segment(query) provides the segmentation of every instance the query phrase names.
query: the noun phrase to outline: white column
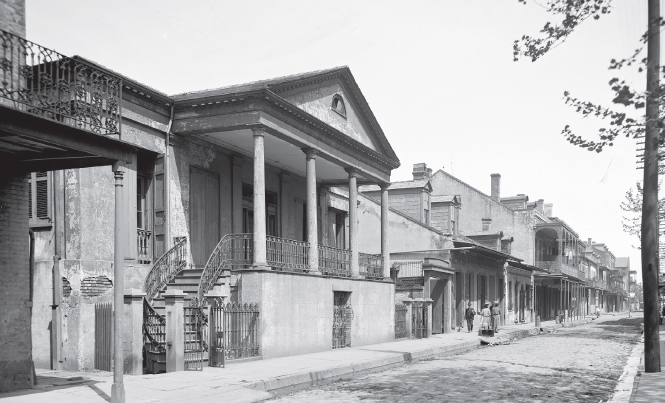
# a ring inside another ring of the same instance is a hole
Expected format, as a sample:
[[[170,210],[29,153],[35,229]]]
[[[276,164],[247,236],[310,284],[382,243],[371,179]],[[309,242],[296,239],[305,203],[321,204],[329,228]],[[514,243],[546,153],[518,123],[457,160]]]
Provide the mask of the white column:
[[[111,399],[112,403],[125,403],[125,392],[123,380],[124,344],[123,343],[123,323],[124,291],[124,259],[123,246],[124,238],[122,235],[122,226],[123,218],[126,212],[123,209],[123,167],[122,163],[118,161],[113,164],[112,169],[114,173],[115,181],[115,207],[114,266],[114,358],[112,393]]]
[[[390,277],[390,266],[389,233],[389,197],[388,191],[389,183],[380,184],[381,192],[381,252],[383,260],[383,266],[384,278],[389,279]]]
[[[307,240],[309,244],[308,257],[308,267],[311,274],[320,274],[318,267],[318,241],[317,218],[317,198],[316,175],[316,157],[317,151],[311,148],[303,149],[303,151],[306,155],[306,180],[307,202]]]
[[[266,236],[266,218],[265,195],[265,171],[264,148],[264,137],[265,133],[263,128],[253,128],[254,149],[254,167],[253,190],[253,206],[254,208],[253,221],[254,226],[253,231],[253,241],[254,255],[253,268],[263,269],[267,269]]]
[[[359,270],[358,229],[357,200],[357,190],[358,192],[357,181],[358,174],[354,168],[348,168],[347,171],[349,174],[349,235],[351,255],[351,277],[360,277]]]

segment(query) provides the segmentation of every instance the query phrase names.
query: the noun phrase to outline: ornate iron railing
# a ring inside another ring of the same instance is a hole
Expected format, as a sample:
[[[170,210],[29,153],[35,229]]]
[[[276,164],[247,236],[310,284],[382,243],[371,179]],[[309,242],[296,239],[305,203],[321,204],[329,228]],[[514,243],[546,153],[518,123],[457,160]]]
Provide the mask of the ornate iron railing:
[[[319,270],[325,275],[344,277],[350,277],[351,273],[350,266],[351,254],[350,250],[331,247],[328,246],[318,245]]]
[[[150,254],[151,256],[151,244],[150,246],[152,232],[147,230],[142,229],[138,228],[137,231],[137,244],[138,258],[138,262],[144,264],[149,264],[151,261]]]
[[[259,317],[260,312],[258,304],[240,303],[230,303],[224,304],[219,300],[215,300],[210,307],[210,336],[209,366],[215,366],[224,367],[227,360],[256,357],[260,356]]]
[[[166,284],[174,279],[178,273],[183,270],[187,262],[187,251],[186,249],[187,237],[182,237],[177,240],[175,245],[155,262],[151,270],[146,277],[145,284],[146,297],[150,302],[154,297]]]
[[[398,339],[409,337],[408,336],[406,325],[406,320],[407,308],[405,304],[395,304],[395,338]]]
[[[404,261],[391,261],[395,266],[399,265],[398,278],[423,277],[423,260],[406,260]]]
[[[308,272],[308,256],[309,244],[306,242],[280,238],[272,236],[267,236],[267,264],[276,270],[295,272]]]
[[[109,74],[80,59],[73,59],[0,29],[0,74],[2,78],[0,85],[0,98],[6,99],[16,109],[91,132],[104,135],[121,134],[121,100],[122,82],[120,78]],[[1,101],[4,105],[9,103]]]
[[[143,324],[144,346],[146,353],[146,362],[149,373],[158,373],[158,367],[154,365],[156,361],[160,361],[160,357],[165,358],[166,351],[165,344],[166,326],[164,318],[155,311],[148,301],[144,297],[143,304]]]
[[[184,327],[184,370],[203,370],[204,346],[204,307],[199,305],[195,298],[190,301],[190,306],[184,308]]]
[[[253,258],[252,234],[226,234],[219,242],[213,251],[205,266],[199,283],[198,294],[198,300],[203,302],[205,294],[213,288],[218,278],[224,270],[238,270],[243,268],[252,264]]]
[[[428,305],[421,301],[414,301],[412,305],[412,336],[417,339],[428,338]]]
[[[360,275],[370,279],[384,279],[383,266],[383,258],[381,254],[370,255],[372,254],[359,253],[359,273]]]

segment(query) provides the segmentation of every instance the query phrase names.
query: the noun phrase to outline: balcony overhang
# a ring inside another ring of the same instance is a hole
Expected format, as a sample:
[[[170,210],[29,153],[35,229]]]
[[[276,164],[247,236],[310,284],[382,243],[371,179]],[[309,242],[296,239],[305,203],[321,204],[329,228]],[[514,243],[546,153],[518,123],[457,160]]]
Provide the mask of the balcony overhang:
[[[16,170],[24,172],[68,169],[110,165],[117,161],[132,162],[132,155],[139,151],[140,147],[120,140],[115,136],[97,134],[55,121],[37,116],[11,107],[6,104],[0,103],[0,152],[1,164]]]

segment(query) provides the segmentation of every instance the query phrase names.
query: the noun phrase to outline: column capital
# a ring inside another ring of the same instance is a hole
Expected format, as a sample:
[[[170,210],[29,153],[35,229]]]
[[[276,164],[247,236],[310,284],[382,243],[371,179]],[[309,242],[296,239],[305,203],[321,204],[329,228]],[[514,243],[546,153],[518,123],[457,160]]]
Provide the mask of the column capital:
[[[253,134],[253,136],[265,136],[266,129],[263,126],[259,126],[251,129]]]
[[[350,167],[348,167],[344,169],[348,174],[350,179],[351,178],[359,178],[360,176],[359,172],[356,168]]]
[[[382,191],[384,191],[388,189],[390,185],[390,183],[388,182],[384,182],[382,183],[378,183],[378,185]]]
[[[318,156],[319,152],[320,151],[313,148],[302,148],[301,150],[306,154],[306,158],[309,159],[317,158],[316,157],[317,154]]]
[[[232,164],[236,166],[240,166],[244,163],[245,159],[243,156],[238,155],[234,155],[230,158],[232,158]]]

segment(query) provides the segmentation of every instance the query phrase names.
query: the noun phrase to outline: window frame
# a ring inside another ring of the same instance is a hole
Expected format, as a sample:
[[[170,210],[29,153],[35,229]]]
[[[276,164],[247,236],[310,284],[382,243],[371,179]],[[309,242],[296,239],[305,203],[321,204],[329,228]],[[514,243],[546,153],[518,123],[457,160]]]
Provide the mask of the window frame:
[[[331,106],[331,110],[332,110],[341,116],[346,119],[347,118],[347,114],[345,102],[343,98],[340,94],[336,94],[332,96]],[[341,112],[336,106],[336,101],[338,105],[341,103]]]

